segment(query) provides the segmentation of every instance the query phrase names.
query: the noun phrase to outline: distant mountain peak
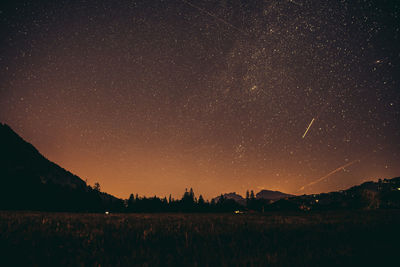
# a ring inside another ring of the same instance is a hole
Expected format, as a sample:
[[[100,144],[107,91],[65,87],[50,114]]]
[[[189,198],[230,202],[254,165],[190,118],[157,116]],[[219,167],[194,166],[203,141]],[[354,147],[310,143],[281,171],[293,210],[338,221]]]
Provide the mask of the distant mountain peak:
[[[256,194],[256,198],[259,199],[277,200],[284,198],[293,197],[294,195],[289,194],[278,191],[265,190],[261,190],[260,192]]]
[[[245,199],[240,195],[235,192],[231,192],[229,193],[225,193],[218,196],[213,199],[216,202],[220,201],[221,195],[226,199],[231,199],[241,204],[245,204]]]

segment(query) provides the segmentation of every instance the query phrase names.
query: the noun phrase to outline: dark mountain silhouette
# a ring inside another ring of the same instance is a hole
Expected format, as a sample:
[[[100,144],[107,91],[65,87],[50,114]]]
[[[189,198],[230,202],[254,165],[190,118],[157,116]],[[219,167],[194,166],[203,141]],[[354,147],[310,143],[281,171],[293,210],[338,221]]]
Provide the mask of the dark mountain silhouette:
[[[263,190],[256,194],[256,199],[260,199],[273,200],[275,201],[281,199],[291,197],[295,196],[294,195],[283,193],[279,191],[277,191]]]
[[[91,188],[80,178],[47,159],[32,145],[24,140],[7,125],[0,123],[0,180],[1,184],[0,201],[0,209],[18,209],[41,210],[68,211],[101,211],[107,209],[116,209],[123,201],[108,194],[100,192]]]
[[[316,194],[304,195],[296,196],[276,191],[263,190],[256,194],[256,197],[245,200],[239,195],[235,193],[224,194],[213,199],[216,203],[222,198],[236,201],[248,210],[253,210],[262,212],[267,211],[286,211],[284,210],[297,211],[328,210],[336,210],[345,209],[349,210],[366,209],[400,209],[400,177],[389,179],[380,179],[376,182],[371,181],[358,185],[352,187],[346,190],[342,190],[333,192]]]
[[[349,209],[396,209],[400,208],[400,177],[389,179],[380,179],[376,182],[370,181],[350,188],[346,190],[342,190],[334,192],[299,196],[279,200],[269,205],[268,209],[277,210],[286,210],[284,209],[309,211],[312,210],[326,210]]]
[[[265,190],[263,190],[256,194],[256,199],[259,200],[275,201],[286,198],[293,197],[294,195],[283,193],[284,192]],[[233,200],[240,204],[244,206],[245,206],[249,203],[246,203],[246,199],[244,198],[240,195],[235,192],[231,192],[233,193],[226,193],[221,195],[214,198],[213,201],[217,202],[219,201],[221,197],[228,199]]]
[[[240,204],[244,206],[246,204],[246,200],[240,195],[235,192],[230,192],[232,193],[226,193],[214,198],[213,199],[214,202],[218,202],[221,198],[221,196],[226,199],[230,199],[235,201]]]
[[[52,183],[76,189],[82,189],[86,187],[86,183],[80,178],[65,170],[56,164],[48,160],[42,155],[38,151],[35,147],[25,141],[18,135],[7,125],[0,124],[1,165],[2,163],[1,170],[6,172],[8,178],[10,179],[22,173],[27,172],[39,177],[41,182],[44,184],[48,183]],[[30,179],[27,177],[23,177],[23,179]]]

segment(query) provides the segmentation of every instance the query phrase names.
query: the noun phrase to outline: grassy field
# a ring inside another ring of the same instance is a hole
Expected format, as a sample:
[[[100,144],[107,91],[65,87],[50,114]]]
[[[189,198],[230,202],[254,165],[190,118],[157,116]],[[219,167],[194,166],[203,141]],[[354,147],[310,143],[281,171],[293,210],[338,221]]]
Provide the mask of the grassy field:
[[[373,265],[386,266],[400,261],[400,210],[381,210],[379,211],[351,211],[302,214],[269,213],[261,214],[85,214],[24,212],[0,212],[0,252],[2,266],[65,266],[231,266],[360,266]]]

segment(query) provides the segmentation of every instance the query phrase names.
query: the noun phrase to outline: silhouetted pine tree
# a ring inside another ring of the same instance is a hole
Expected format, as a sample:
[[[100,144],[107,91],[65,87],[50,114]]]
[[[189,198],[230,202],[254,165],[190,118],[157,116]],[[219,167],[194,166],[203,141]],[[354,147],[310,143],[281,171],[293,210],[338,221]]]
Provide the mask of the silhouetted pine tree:
[[[205,202],[202,195],[200,195],[198,200],[198,204],[200,205],[204,205],[205,203]]]
[[[101,187],[99,183],[97,181],[94,185],[93,189],[96,191],[100,192],[101,191]]]

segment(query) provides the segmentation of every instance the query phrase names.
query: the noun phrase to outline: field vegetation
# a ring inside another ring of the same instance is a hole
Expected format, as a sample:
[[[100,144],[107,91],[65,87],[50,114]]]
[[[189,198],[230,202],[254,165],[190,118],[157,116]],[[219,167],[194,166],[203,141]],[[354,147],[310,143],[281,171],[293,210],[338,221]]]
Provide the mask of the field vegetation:
[[[234,214],[230,213],[220,214],[179,213],[127,214],[48,213],[40,212],[0,212],[0,249],[3,266],[174,266],[368,266],[376,265],[383,266],[396,262],[400,245],[400,210],[355,210],[347,211],[300,213],[279,212]]]

